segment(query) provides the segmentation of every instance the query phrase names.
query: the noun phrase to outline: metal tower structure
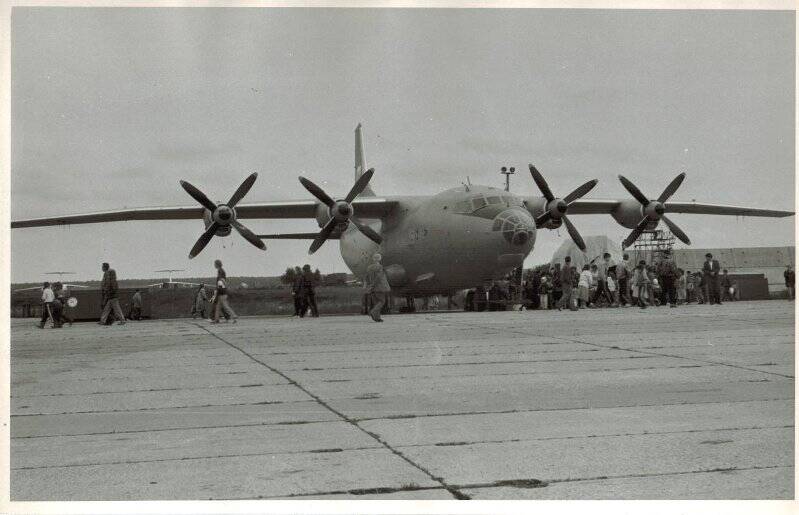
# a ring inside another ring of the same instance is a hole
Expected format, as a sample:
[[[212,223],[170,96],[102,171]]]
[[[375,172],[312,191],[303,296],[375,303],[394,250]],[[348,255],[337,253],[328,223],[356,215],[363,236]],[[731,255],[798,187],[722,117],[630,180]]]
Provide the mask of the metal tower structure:
[[[641,260],[645,260],[648,265],[653,265],[658,263],[662,258],[665,252],[673,249],[676,238],[670,231],[661,229],[645,230],[633,245],[633,252],[635,257],[633,262],[636,263]]]

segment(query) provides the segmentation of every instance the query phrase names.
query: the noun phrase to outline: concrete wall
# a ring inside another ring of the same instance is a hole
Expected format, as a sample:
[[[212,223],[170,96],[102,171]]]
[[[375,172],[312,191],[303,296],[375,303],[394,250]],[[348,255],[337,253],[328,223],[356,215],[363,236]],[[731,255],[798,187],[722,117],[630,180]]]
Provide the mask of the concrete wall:
[[[718,260],[722,268],[727,269],[730,274],[764,274],[769,284],[769,292],[777,292],[785,290],[783,273],[786,265],[791,264],[795,269],[795,247],[765,247],[714,249],[674,249],[675,261],[679,267],[693,272],[701,269],[705,259],[705,254],[709,252]]]

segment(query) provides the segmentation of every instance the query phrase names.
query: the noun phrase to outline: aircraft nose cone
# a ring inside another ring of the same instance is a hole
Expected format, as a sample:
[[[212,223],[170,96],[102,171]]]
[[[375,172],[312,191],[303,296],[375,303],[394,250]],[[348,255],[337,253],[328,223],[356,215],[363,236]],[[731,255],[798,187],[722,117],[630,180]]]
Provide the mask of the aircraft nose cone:
[[[556,207],[557,211],[561,214],[565,214],[567,210],[567,205],[564,200],[559,200]]]
[[[535,222],[527,211],[514,208],[503,211],[495,218],[493,224],[493,230],[500,232],[505,241],[514,246],[523,246],[527,245],[534,240],[535,234]]]

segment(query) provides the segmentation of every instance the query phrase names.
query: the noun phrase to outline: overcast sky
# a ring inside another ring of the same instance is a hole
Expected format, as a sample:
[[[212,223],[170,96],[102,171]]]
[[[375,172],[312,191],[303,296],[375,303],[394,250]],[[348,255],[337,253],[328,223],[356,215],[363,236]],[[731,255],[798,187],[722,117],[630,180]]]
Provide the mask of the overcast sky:
[[[517,166],[511,190],[522,195],[539,194],[525,166],[533,161],[560,196],[593,177],[600,180],[591,198],[628,198],[616,176],[623,173],[653,198],[682,170],[689,176],[673,199],[787,209],[794,208],[794,12],[354,9],[121,9],[15,7],[12,14],[12,98],[11,211],[13,219],[153,205],[191,205],[195,202],[178,186],[186,178],[214,199],[227,199],[246,175],[255,170],[261,175],[244,202],[309,198],[296,177],[305,174],[333,195],[344,195],[353,182],[353,128],[364,122],[367,162],[377,170],[371,186],[379,194],[434,194],[471,178],[472,183],[501,186],[500,165]],[[192,262],[186,255],[204,227],[200,221],[137,222],[12,230],[12,281],[40,281],[47,270],[77,271],[73,279],[97,279],[101,261],[110,261],[121,278],[153,277],[157,268],[186,268],[185,276],[212,275],[214,258],[222,258],[230,275],[276,275],[288,266],[308,262],[326,273],[346,270],[335,241],[308,258],[308,241],[271,241],[263,254],[237,235],[216,239]],[[794,244],[794,219],[744,219],[714,216],[672,215],[697,247],[777,246]],[[619,242],[629,233],[607,216],[573,216],[583,235],[604,234]],[[527,264],[546,262],[568,233],[542,230]],[[257,233],[316,230],[316,221],[245,221]]]

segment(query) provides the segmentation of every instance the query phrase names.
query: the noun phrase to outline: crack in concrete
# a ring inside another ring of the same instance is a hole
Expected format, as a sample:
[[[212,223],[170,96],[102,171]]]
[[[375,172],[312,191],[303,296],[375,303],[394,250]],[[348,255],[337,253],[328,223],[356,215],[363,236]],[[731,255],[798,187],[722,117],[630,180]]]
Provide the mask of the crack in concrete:
[[[506,479],[489,482],[459,484],[454,486],[460,490],[508,487],[525,489],[546,487],[553,484],[573,482],[652,477],[664,477],[668,476],[741,471],[778,469],[783,468],[793,468],[793,465],[777,465],[773,466],[761,466],[734,468],[721,468],[701,470],[655,473],[630,474],[611,476],[601,476],[582,478],[571,478],[544,480],[528,478],[522,479]],[[402,488],[388,487],[380,487],[361,489],[325,491],[319,492],[270,496],[260,496],[253,498],[241,498],[244,499],[279,499],[298,498],[321,497],[335,495],[350,495],[387,494],[405,491],[441,490],[441,487],[429,487],[407,486]]]
[[[661,353],[633,348],[629,348],[602,344],[579,340],[575,339],[537,333],[528,333],[520,330],[503,328],[504,331],[516,334],[545,338],[551,338],[573,343],[583,344],[610,350],[622,350],[635,353],[644,354],[648,356],[654,356],[667,357],[710,364],[725,366],[757,373],[773,375],[790,379],[794,379],[794,376],[775,372],[769,372],[734,364],[702,359],[694,357],[689,357],[672,354]],[[480,329],[487,329],[484,326],[472,323],[461,323],[461,325],[465,325]]]
[[[629,408],[662,406],[718,404],[756,402],[792,401],[792,398],[778,399],[694,402],[683,402],[679,403],[626,405],[585,408],[587,407],[513,410],[470,412],[456,412],[437,414],[409,415],[391,415],[383,417],[361,418],[352,418],[359,422],[368,421],[390,420],[444,416],[470,416],[494,414],[503,414],[552,411],[622,409]],[[11,436],[11,440],[20,439],[53,438],[79,436],[91,436],[136,433],[176,431],[203,429],[212,429],[282,425],[305,424],[338,423],[342,421],[336,419],[329,420],[289,421],[243,424],[232,424],[208,426],[192,426],[133,430],[59,434],[49,435]],[[316,403],[312,400],[306,401],[294,401],[291,403]],[[167,410],[180,408],[161,408]]]
[[[591,410],[648,407],[717,404],[756,402],[793,401],[793,398],[774,398],[770,399],[755,399],[715,401],[660,403],[605,406],[578,406],[558,408],[543,408],[475,411],[463,412],[434,413],[422,414],[404,414],[390,415],[379,417],[372,417],[354,418],[357,421],[390,420],[433,417],[503,414],[556,411]]]
[[[547,360],[521,360],[499,361],[468,362],[456,363],[437,363],[415,364],[383,365],[373,365],[319,368],[315,368],[289,369],[295,371],[315,371],[338,370],[378,369],[393,368],[441,367],[446,366],[483,365],[506,364],[537,363],[578,362],[584,362],[627,359],[652,359],[657,356],[616,356],[596,358],[551,359]],[[589,352],[587,351],[563,351],[566,352]]]
[[[288,385],[288,382],[276,382],[278,383],[256,384],[232,385],[217,385],[188,387],[158,388],[108,391],[102,391],[79,393],[57,393],[45,394],[10,396],[10,398],[19,399],[46,397],[80,397],[92,395],[122,394],[133,393],[159,392],[172,391],[189,391],[210,389],[243,388],[282,385]]]
[[[267,456],[290,455],[310,453],[324,453],[381,449],[380,445],[354,447],[343,449],[338,448],[334,449],[311,449],[291,451],[282,451],[234,454],[225,454],[168,458],[98,462],[86,463],[78,463],[59,465],[48,465],[21,467],[11,467],[11,470],[27,470],[50,469],[102,466],[135,464],[146,463],[169,462],[200,460],[207,460],[246,457]]]
[[[127,412],[150,411],[173,409],[193,408],[240,406],[265,405],[291,403],[301,401],[261,401],[259,402],[241,403],[219,404],[190,405],[176,406],[151,407],[125,409],[111,410],[80,411],[49,413],[12,414],[11,417],[53,416],[60,415],[90,414],[109,413],[122,413]]]
[[[793,465],[774,465],[770,466],[734,467],[725,467],[719,468],[672,472],[654,473],[628,474],[621,475],[603,476],[580,478],[571,478],[555,479],[549,480],[549,483],[562,483],[587,481],[636,478],[656,477],[693,474],[725,472],[759,470],[764,470],[782,468],[793,468]]]
[[[467,495],[447,484],[442,478],[434,476],[431,472],[409,458],[389,444],[378,435],[367,430],[360,426],[356,420],[352,419],[343,413],[335,409],[318,396],[296,381],[278,369],[256,358],[243,349],[223,338],[205,327],[196,324],[192,324],[207,332],[229,346],[239,351],[250,359],[266,368],[272,372],[281,376],[294,386],[313,399],[320,405],[357,429],[372,438],[379,443],[386,449],[439,484],[457,499],[470,499]]]
[[[439,447],[510,443],[540,441],[567,440],[602,438],[613,438],[643,436],[656,436],[678,434],[686,434],[712,432],[739,431],[769,429],[786,429],[793,428],[793,425],[780,425],[776,426],[760,426],[725,428],[692,429],[668,431],[645,431],[633,433],[624,433],[602,434],[580,435],[524,438],[449,442],[412,444],[404,445],[397,445],[398,448],[408,448],[438,446]],[[726,443],[733,442],[733,440],[707,440],[699,443]]]

